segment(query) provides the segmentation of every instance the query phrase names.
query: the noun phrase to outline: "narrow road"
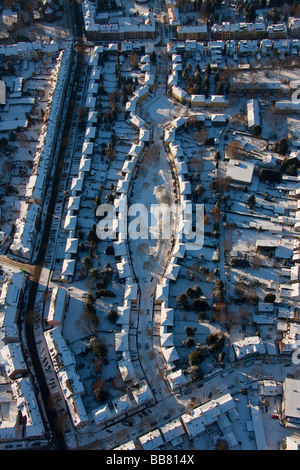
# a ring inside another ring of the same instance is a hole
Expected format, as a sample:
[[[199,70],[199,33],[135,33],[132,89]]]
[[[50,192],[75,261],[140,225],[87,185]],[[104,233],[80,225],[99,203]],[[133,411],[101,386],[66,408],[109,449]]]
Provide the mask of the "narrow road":
[[[0,255],[0,265],[15,268],[22,270],[24,270],[28,273],[34,275],[38,266],[31,265],[23,262],[14,260],[4,255]]]

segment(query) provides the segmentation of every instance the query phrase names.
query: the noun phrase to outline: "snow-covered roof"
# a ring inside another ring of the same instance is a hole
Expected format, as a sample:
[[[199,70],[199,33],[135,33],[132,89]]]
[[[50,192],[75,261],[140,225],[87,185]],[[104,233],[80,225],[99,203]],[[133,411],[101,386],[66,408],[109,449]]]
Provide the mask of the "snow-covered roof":
[[[132,389],[132,394],[134,399],[138,405],[145,403],[153,399],[153,395],[149,386],[146,381],[143,381],[139,383],[139,387]]]
[[[171,347],[162,347],[162,352],[166,362],[168,363],[172,363],[178,360],[179,360],[179,356],[175,347],[173,346]]]
[[[124,331],[119,332],[115,333],[115,351],[118,352],[128,351],[129,350],[128,341],[128,333]]]
[[[135,373],[134,368],[130,359],[130,358],[126,359],[123,359],[119,361],[118,362],[118,367],[123,381],[126,382],[131,380],[135,378]]]
[[[163,326],[173,326],[174,322],[174,310],[173,308],[169,308],[166,306],[166,302],[162,302],[161,307],[161,319],[160,324]]]
[[[180,265],[176,264],[173,262],[174,263],[170,263],[170,264],[167,268],[164,275],[165,275],[165,277],[173,281],[176,281],[177,278],[180,270]]]
[[[62,267],[62,273],[61,271],[62,276],[73,276],[75,271],[76,261],[77,260],[71,259],[64,259]]]
[[[48,314],[47,320],[49,323],[52,322],[62,323],[66,303],[67,295],[67,291],[63,288],[58,287],[54,287],[52,291],[52,292]]]
[[[130,312],[131,308],[130,305],[125,305],[123,306],[118,306],[117,308],[118,316],[116,322],[117,325],[129,325],[130,319]]]
[[[157,429],[156,429],[144,435],[139,437],[139,440],[143,450],[155,450],[164,445],[164,442],[161,435],[159,430]]]
[[[186,377],[183,372],[182,369],[179,369],[179,370],[172,372],[167,375],[167,378],[170,383],[172,389],[174,389],[181,386],[187,382]]]
[[[127,411],[133,407],[133,405],[128,395],[126,394],[127,395],[122,395],[122,396],[118,398],[113,400],[113,402],[112,402],[116,413],[118,414],[123,413]]]
[[[77,238],[68,237],[66,242],[65,253],[68,254],[77,254],[78,250],[79,243],[79,239]]]
[[[156,290],[156,301],[160,302],[167,301],[168,301],[169,295],[169,284],[158,284]]]
[[[255,165],[251,162],[235,160],[230,160],[228,163],[226,176],[237,182],[248,184],[251,184],[252,179]]]
[[[160,337],[160,343],[161,347],[165,348],[174,346],[174,337],[173,333],[168,333],[163,331],[165,331],[164,327],[161,327],[160,330],[161,330]]]
[[[254,336],[250,337],[247,337],[240,341],[238,341],[232,344],[235,354],[237,359],[240,359],[252,354],[256,353],[263,354],[265,353],[265,348],[264,344],[262,340],[259,336]]]
[[[96,409],[92,410],[92,414],[94,421],[96,425],[99,425],[103,423],[112,418],[112,413],[108,405],[107,404],[105,405],[100,407]]]
[[[78,217],[76,216],[71,215],[69,211],[65,219],[64,229],[67,231],[73,231],[76,229]]]
[[[185,434],[185,430],[179,418],[174,420],[160,427],[160,430],[164,438],[165,442],[169,442],[176,441],[181,435]]]

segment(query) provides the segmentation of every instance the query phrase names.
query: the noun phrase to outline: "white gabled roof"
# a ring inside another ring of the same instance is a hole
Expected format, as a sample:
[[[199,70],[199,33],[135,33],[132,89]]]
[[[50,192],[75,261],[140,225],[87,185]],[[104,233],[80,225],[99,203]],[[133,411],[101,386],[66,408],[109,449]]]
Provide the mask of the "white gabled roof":
[[[129,180],[127,178],[128,173],[127,175],[126,173],[126,177],[124,179],[118,180],[117,188],[117,192],[120,193],[127,193],[128,191],[129,184]]]
[[[91,168],[91,159],[84,158],[84,156],[80,159],[79,171],[84,172],[90,172]]]
[[[153,450],[157,449],[163,445],[164,445],[164,442],[160,433],[158,429],[156,429],[138,438],[142,446],[143,450]]]
[[[174,310],[175,309],[166,307],[166,302],[162,302],[161,311],[161,322],[160,322],[162,326],[173,326],[174,322]]]
[[[120,278],[126,278],[131,277],[131,271],[129,263],[127,257],[122,257],[121,261],[118,263],[116,263],[116,265],[118,272]]]
[[[160,429],[166,442],[171,442],[177,439],[182,435],[185,434],[185,430],[179,418],[174,420],[160,427]]]
[[[67,209],[70,210],[79,210],[80,204],[80,200],[81,200],[80,196],[74,196],[76,197],[70,196],[72,197],[69,197]]]
[[[149,87],[146,83],[146,85],[142,86],[135,91],[134,91],[133,95],[138,97],[138,98],[143,96],[147,94],[148,92],[149,94]]]
[[[179,357],[177,352],[174,346],[170,347],[162,347],[162,352],[166,362],[169,363],[175,362],[175,361],[179,360]]]
[[[117,414],[125,412],[130,409],[131,409],[133,405],[132,406],[131,400],[130,400],[128,395],[126,394],[112,401],[115,411]]]
[[[124,299],[127,300],[137,300],[138,294],[138,286],[136,283],[130,284],[132,283],[127,283],[125,288]]]
[[[75,271],[75,269],[76,261],[71,259],[65,259],[63,262],[62,271],[61,275],[73,276]]]
[[[122,331],[118,333],[115,333],[115,351],[118,352],[128,351],[129,350],[128,341],[128,333],[124,331]]]
[[[118,367],[123,381],[126,382],[135,378],[135,373],[134,368],[130,359],[123,359],[119,361],[118,362]]]
[[[130,319],[130,303],[129,305],[125,304],[127,305],[117,307],[118,315],[116,322],[117,325],[129,325]]]
[[[108,405],[104,405],[92,411],[93,418],[96,425],[99,425],[108,420],[112,418],[112,413]]]
[[[114,242],[114,247],[115,257],[124,256],[128,255],[127,254],[126,246],[125,241],[126,240],[119,240]]]
[[[121,172],[123,173],[127,173],[131,174],[134,168],[136,163],[135,159],[131,160],[125,160],[125,161],[122,168]]]
[[[186,91],[179,87],[175,86],[173,86],[172,89],[172,93],[176,96],[182,99],[186,97],[188,93]]]
[[[146,381],[142,381],[139,385],[139,388],[136,388],[132,389],[132,394],[137,404],[141,404],[153,399],[153,395],[151,391],[149,386]]]
[[[159,284],[157,285],[156,294],[156,301],[168,301],[169,297],[169,285],[167,284]]]
[[[186,247],[184,243],[176,242],[173,252],[173,256],[179,258],[183,259],[185,255]]]
[[[187,381],[182,369],[180,369],[178,370],[173,372],[169,374],[168,374],[167,378],[169,381],[171,385],[172,389],[174,389],[182,385]]]
[[[71,191],[77,191],[81,192],[82,191],[84,179],[80,176],[76,178],[72,178],[71,187]]]
[[[75,254],[78,252],[79,240],[78,238],[74,238],[68,237],[66,242],[65,253],[70,254],[68,253]]]
[[[129,156],[134,157],[138,157],[141,153],[144,148],[144,144],[143,142],[139,142],[139,144],[132,144],[132,145],[128,153]]]
[[[139,128],[144,127],[146,127],[146,123],[143,119],[136,115],[132,115],[134,116],[131,116],[130,121],[131,124]]]
[[[77,225],[77,216],[72,216],[68,211],[68,213],[65,220],[64,229],[67,231],[75,230]]]
[[[180,270],[180,265],[176,264],[174,262],[170,264],[166,270],[165,275],[165,277],[173,281],[176,281],[177,278]]]
[[[169,333],[165,332],[166,327],[162,326],[160,328],[160,341],[161,347],[170,347],[174,346],[174,337],[173,333]]]

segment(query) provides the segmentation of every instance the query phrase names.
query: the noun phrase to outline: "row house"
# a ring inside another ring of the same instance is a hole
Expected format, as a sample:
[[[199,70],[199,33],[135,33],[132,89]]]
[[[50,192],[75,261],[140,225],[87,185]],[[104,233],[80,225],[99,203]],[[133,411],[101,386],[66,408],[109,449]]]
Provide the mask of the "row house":
[[[117,23],[108,23],[104,24],[98,23],[97,16],[97,7],[89,0],[84,0],[82,3],[82,11],[84,22],[85,33],[88,40],[96,41],[105,40],[120,40],[122,41],[128,39],[155,39],[156,35],[156,28],[154,14],[151,10],[148,16],[135,17],[135,21],[133,22],[130,17],[126,18],[123,17],[119,18]]]
[[[260,44],[260,52],[262,57],[270,56],[272,52],[273,48],[273,41],[270,39],[263,39]]]
[[[167,44],[167,55],[182,54],[192,51],[196,59],[202,57],[211,57],[211,63],[219,63],[223,60],[224,56],[237,58],[237,54],[245,56],[254,56],[259,53],[264,57],[271,56],[274,51],[281,57],[289,55],[298,55],[300,48],[300,39],[270,39],[266,38],[261,40],[222,40],[220,39],[207,42],[199,41],[195,39],[188,39]]]
[[[5,60],[11,59],[22,60],[40,60],[50,58],[48,59],[54,60],[58,57],[59,53],[59,45],[54,40],[49,43],[42,43],[37,41],[32,43],[30,42],[21,42],[11,45],[0,45],[0,59]]]
[[[61,119],[64,107],[67,88],[70,85],[69,80],[71,70],[73,54],[73,49],[71,45],[65,51],[61,51],[60,55],[57,61],[57,65],[53,73],[53,86],[49,94],[49,100],[50,104],[46,111],[44,118],[44,123],[37,149],[38,149],[32,174],[26,189],[26,206],[20,216],[10,249],[13,254],[30,260],[32,257],[39,225],[42,204],[43,205],[49,178],[56,150],[58,137],[60,131]]]
[[[273,39],[285,39],[287,36],[287,28],[285,24],[283,23],[281,24],[274,24],[270,26],[267,27],[268,38]]]
[[[207,46],[207,55],[211,57],[211,62],[214,64],[218,64],[222,62],[224,54],[225,54],[225,41],[221,40],[216,40],[218,41],[210,41]]]
[[[88,424],[89,420],[81,398],[86,394],[80,378],[76,371],[76,362],[73,354],[68,347],[59,328],[55,327],[52,329],[44,332],[44,336],[51,359],[61,388],[73,422],[76,428],[82,427]]]
[[[240,40],[238,44],[238,51],[240,56],[253,56],[253,57],[257,54],[258,50],[258,42],[255,40]]]
[[[232,24],[228,22],[224,22],[220,25],[214,24],[211,29],[211,32],[213,40],[247,39],[261,39],[267,37],[267,30],[266,26],[264,22],[252,23],[240,23]]]
[[[12,342],[19,342],[20,340],[18,328],[18,321],[21,308],[26,280],[25,276],[21,271],[13,274],[12,278],[4,284],[3,284],[0,296],[0,322],[1,340],[6,344]]]
[[[191,95],[187,101],[189,101],[192,107],[214,108],[222,108],[227,107],[228,103],[223,95],[212,95],[208,98],[206,99],[205,95]]]
[[[200,24],[198,25],[181,26],[177,26],[177,36],[179,41],[182,41],[188,39],[204,41],[207,40],[208,36],[208,32],[207,25],[205,24]]]

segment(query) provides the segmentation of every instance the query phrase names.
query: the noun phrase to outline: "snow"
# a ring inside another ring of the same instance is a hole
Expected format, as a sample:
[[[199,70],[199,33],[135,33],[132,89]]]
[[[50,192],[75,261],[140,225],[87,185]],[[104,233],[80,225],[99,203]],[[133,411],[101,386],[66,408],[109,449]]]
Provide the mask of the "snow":
[[[77,189],[81,197],[80,210],[70,236],[79,243],[76,257],[64,260],[67,236],[63,230],[67,203],[72,195],[71,181],[77,179],[84,139],[84,131],[75,132],[76,139],[68,149],[72,158],[66,178],[66,187],[60,189],[61,202],[57,209],[59,215],[52,228],[55,233],[48,250],[49,272],[43,272],[47,281],[51,271],[50,288],[59,285],[69,293],[62,332],[68,346],[75,357],[78,373],[86,393],[82,399],[91,423],[77,436],[80,445],[101,441],[101,448],[109,448],[139,439],[150,431],[159,434],[152,422],[157,422],[158,429],[164,421],[164,410],[170,410],[170,421],[201,404],[211,405],[210,400],[232,391],[237,413],[224,416],[191,442],[185,432],[179,440],[165,445],[167,449],[179,448],[214,449],[219,438],[225,438],[232,449],[278,449],[282,440],[294,432],[281,426],[279,420],[270,417],[278,411],[281,397],[263,399],[258,390],[258,381],[268,376],[282,382],[288,373],[298,372],[294,365],[287,370],[281,363],[275,342],[280,338],[280,326],[276,319],[277,305],[265,316],[259,313],[257,304],[248,300],[240,301],[236,286],[242,283],[247,294],[257,295],[261,303],[270,292],[288,309],[292,303],[281,298],[281,286],[288,281],[282,271],[284,259],[290,269],[290,243],[295,235],[291,225],[284,223],[280,216],[296,219],[294,206],[285,204],[289,200],[289,191],[297,187],[298,180],[284,179],[279,186],[259,180],[256,170],[261,167],[273,141],[288,134],[298,147],[299,117],[275,115],[268,96],[260,96],[262,131],[262,139],[256,139],[248,133],[245,107],[250,96],[229,96],[227,112],[229,121],[216,128],[208,108],[201,115],[203,127],[192,127],[189,118],[200,116],[197,110],[176,102],[167,94],[166,83],[171,64],[164,55],[165,47],[159,46],[160,57],[156,66],[147,60],[148,67],[157,81],[146,100],[135,104],[134,112],[150,133],[150,153],[147,144],[138,157],[136,171],[129,171],[125,190],[130,187],[130,203],[143,204],[149,209],[154,204],[165,202],[163,220],[167,220],[175,194],[174,180],[170,170],[179,169],[189,194],[195,204],[194,191],[200,183],[205,189],[196,202],[205,204],[206,216],[204,246],[197,252],[187,251],[182,258],[172,259],[177,269],[173,280],[169,274],[172,249],[168,239],[162,242],[150,237],[136,240],[130,239],[121,249],[127,272],[119,274],[120,259],[106,253],[106,248],[113,245],[113,241],[100,241],[92,254],[87,237],[93,224],[98,222],[95,213],[96,196],[104,203],[107,196],[117,199],[115,189],[124,168],[133,169],[133,165],[123,166],[130,150],[138,149],[139,131],[132,126],[119,101],[116,121],[112,123],[108,117],[113,98],[111,93],[117,90],[116,56],[111,54],[101,70],[105,94],[98,96],[102,120],[93,136],[94,146],[90,171],[85,172],[83,185]],[[35,122],[14,141],[2,166],[3,181],[12,183],[19,193],[7,195],[1,209],[1,229],[8,232],[23,207],[26,183],[30,174],[40,130],[40,117],[50,97],[49,78],[53,65],[28,62],[28,68],[23,63],[17,73],[24,77],[24,91],[38,92]],[[158,405],[146,407],[154,414],[128,416],[134,427],[126,429],[121,422],[109,424],[112,437],[96,419],[104,412],[112,413],[114,403],[126,395],[128,388],[120,369],[120,351],[124,352],[136,379],[147,378],[150,389],[159,395]],[[289,80],[297,80],[297,71],[283,67],[259,71],[255,56],[227,60],[246,68],[237,74],[239,83],[269,86],[275,83],[283,93],[288,92]],[[255,168],[247,192],[242,184],[225,181],[230,162],[223,159],[227,142],[238,139]],[[100,281],[92,279],[89,270],[84,268],[83,261],[89,255],[93,266],[101,271],[108,262],[114,271],[107,287],[115,296],[97,298],[94,303],[95,315],[99,322],[93,330],[84,320],[84,300],[88,291],[97,292]],[[259,365],[252,359],[239,362],[234,358],[232,343],[257,335],[258,330],[269,354]],[[142,295],[128,318],[119,318],[115,324],[108,320],[110,310],[122,311],[126,286],[122,278],[131,275],[139,285]],[[174,354],[174,360],[186,375],[187,383],[175,397],[163,382],[162,376],[177,366],[164,359],[165,352]],[[167,277],[170,281],[167,287],[166,307],[173,309],[172,325],[160,331],[160,305],[155,303],[155,287]],[[205,313],[178,306],[178,296],[197,284],[209,306]],[[144,67],[131,69],[128,56],[120,56],[120,70],[123,78],[132,80],[134,93],[138,94],[144,83]],[[227,317],[220,319],[214,309],[214,289],[217,279],[224,280],[229,307]],[[200,366],[205,377],[200,386],[190,380],[188,356],[196,348],[205,354]],[[217,353],[211,353],[206,340],[211,333],[223,333],[225,338],[224,352],[227,375],[223,374]],[[62,22],[51,24],[37,23],[30,35],[61,37],[70,34],[61,30]],[[216,176],[223,178],[224,196],[221,200],[221,211],[227,220],[218,219],[214,212],[217,199],[210,186]],[[90,343],[91,335],[105,343],[109,350],[99,370]],[[199,53],[177,54],[182,60],[182,70],[190,62],[192,71],[198,61],[203,69],[207,61],[199,46]],[[8,122],[31,111],[31,106],[20,106],[10,101],[4,112]],[[149,5],[141,5],[131,0],[125,4],[125,15],[148,15]],[[94,396],[93,389],[97,381],[103,381],[109,394],[106,404],[100,405]],[[257,239],[273,242],[281,248],[276,254],[256,252]],[[69,282],[60,282],[61,269],[66,260],[76,268]],[[176,147],[168,147],[163,138],[176,122],[174,136]],[[192,349],[184,346],[186,326],[194,329]],[[198,18],[198,12],[180,13],[180,21],[194,23]],[[41,301],[44,286],[41,282],[37,305],[47,312],[49,301]],[[104,152],[114,137],[115,157],[110,160]],[[216,94],[213,65],[210,80],[210,96]],[[248,260],[250,265],[245,267],[233,265],[236,256],[242,261]],[[248,208],[247,200],[252,193],[257,198],[253,209]],[[237,21],[234,9],[228,7],[228,18]],[[170,150],[180,150],[176,160],[169,158]],[[186,82],[180,74],[177,85],[184,90]],[[177,220],[172,220],[171,229],[175,241]],[[13,169],[9,166],[11,153],[17,166]],[[154,305],[154,314],[141,311]],[[166,340],[167,350],[161,350],[161,339]],[[275,163],[278,167],[283,157],[276,155]],[[83,90],[81,104],[85,103],[87,90]],[[267,65],[268,58],[260,58],[260,65]],[[218,149],[222,159],[217,163],[215,157]],[[143,62],[144,50],[139,55],[139,64]],[[12,268],[5,267],[4,276],[8,275]],[[19,167],[26,168],[24,174],[19,174]],[[90,101],[89,106],[94,109],[96,101]],[[8,86],[14,77],[6,77]],[[208,59],[219,61],[214,54]],[[220,69],[226,65],[223,56]],[[155,236],[157,225],[150,233]],[[75,444],[70,437],[70,448]]]

